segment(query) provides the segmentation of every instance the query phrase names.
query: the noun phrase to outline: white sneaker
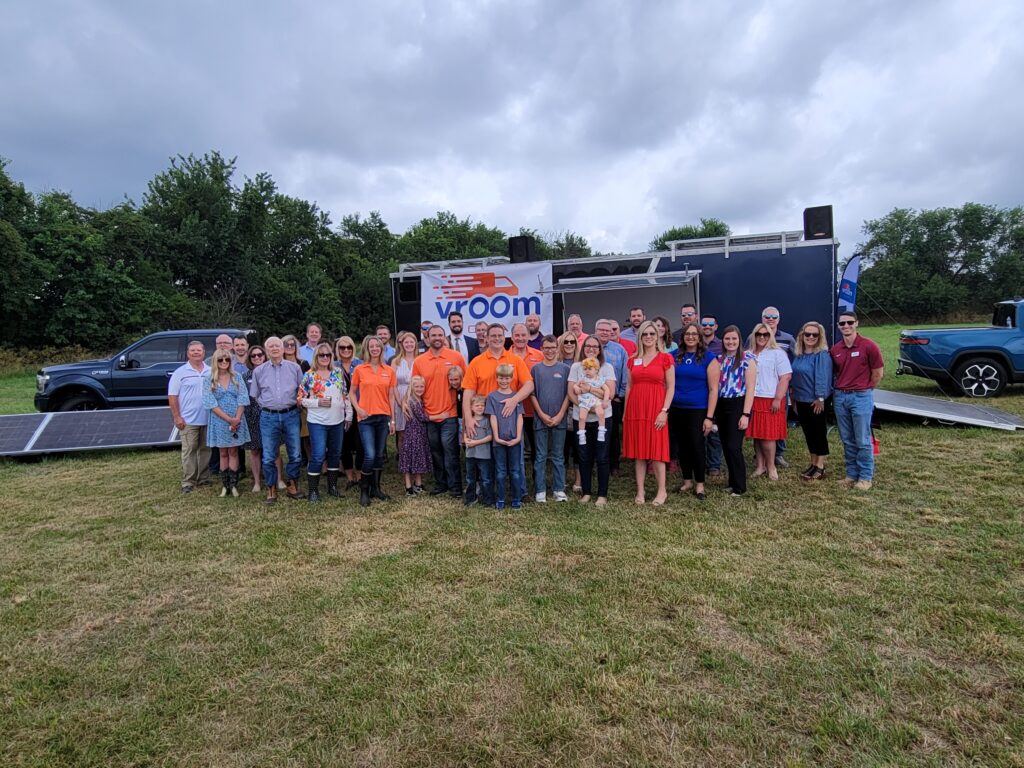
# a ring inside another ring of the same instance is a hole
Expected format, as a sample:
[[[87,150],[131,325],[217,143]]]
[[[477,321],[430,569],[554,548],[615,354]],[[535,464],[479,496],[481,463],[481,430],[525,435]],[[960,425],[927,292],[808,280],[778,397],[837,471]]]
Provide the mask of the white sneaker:
[[[538,492],[535,496],[535,501],[538,503],[546,503],[546,492]]]
[[[564,492],[558,491],[553,493],[553,497],[556,502],[568,502],[568,497]]]

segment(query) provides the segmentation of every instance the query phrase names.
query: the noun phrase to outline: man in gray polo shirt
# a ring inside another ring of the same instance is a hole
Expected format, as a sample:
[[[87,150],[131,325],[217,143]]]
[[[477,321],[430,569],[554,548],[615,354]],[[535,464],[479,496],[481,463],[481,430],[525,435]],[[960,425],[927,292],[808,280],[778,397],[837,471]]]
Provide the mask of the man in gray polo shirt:
[[[210,449],[207,445],[207,430],[209,410],[203,406],[202,377],[211,370],[204,361],[205,347],[200,341],[191,341],[187,347],[187,362],[173,372],[168,384],[168,402],[173,422],[179,433],[182,450],[181,454],[182,472],[181,493],[191,493],[197,485],[208,483],[209,473]]]
[[[569,406],[568,385],[569,366],[558,360],[559,349],[557,337],[549,334],[542,339],[541,346],[543,360],[532,367],[531,374],[534,384],[534,391],[531,396],[535,414],[533,421],[535,437],[535,457],[534,480],[536,493],[535,500],[541,503],[546,502],[546,465],[549,458],[552,465],[552,488],[554,500],[564,502],[568,500],[564,490],[565,483],[564,450],[567,426],[567,415]]]
[[[250,396],[261,406],[260,425],[263,450],[262,455],[262,470],[268,493],[266,503],[277,502],[277,476],[276,461],[281,443],[285,443],[288,460],[286,467],[287,495],[294,500],[303,498],[296,485],[301,465],[300,416],[297,405],[297,394],[302,381],[302,370],[296,363],[283,359],[283,342],[279,337],[273,336],[267,339],[264,345],[269,360],[254,369],[250,385]]]

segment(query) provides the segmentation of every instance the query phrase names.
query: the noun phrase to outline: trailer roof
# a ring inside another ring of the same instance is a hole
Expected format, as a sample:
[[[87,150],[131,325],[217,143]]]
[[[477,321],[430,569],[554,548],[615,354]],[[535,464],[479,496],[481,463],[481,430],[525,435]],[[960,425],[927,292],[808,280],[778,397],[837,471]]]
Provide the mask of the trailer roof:
[[[768,248],[779,248],[784,254],[787,249],[832,244],[838,245],[838,241],[831,239],[803,240],[803,230],[781,232],[669,241],[669,251],[652,251],[630,254],[614,254],[573,259],[551,260],[551,265],[595,264],[605,262],[617,262],[626,259],[636,259],[658,257],[672,257],[720,253],[727,257],[730,252],[761,250]],[[423,272],[445,269],[455,269],[485,267],[491,264],[509,264],[508,256],[489,256],[481,258],[420,262],[400,264],[398,272],[390,273],[391,278],[404,278],[416,276]]]

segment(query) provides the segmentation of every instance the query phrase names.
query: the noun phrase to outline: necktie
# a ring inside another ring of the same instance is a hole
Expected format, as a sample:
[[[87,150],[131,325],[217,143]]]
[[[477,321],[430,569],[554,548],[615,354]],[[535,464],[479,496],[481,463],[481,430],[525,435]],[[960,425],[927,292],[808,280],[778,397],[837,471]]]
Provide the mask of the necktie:
[[[461,337],[453,336],[453,344],[457,353],[462,354],[461,347]]]

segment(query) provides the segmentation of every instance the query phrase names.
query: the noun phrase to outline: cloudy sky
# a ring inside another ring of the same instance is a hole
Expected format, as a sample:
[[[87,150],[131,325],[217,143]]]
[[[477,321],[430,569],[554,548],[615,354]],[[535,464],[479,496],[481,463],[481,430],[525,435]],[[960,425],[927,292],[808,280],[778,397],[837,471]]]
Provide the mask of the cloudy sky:
[[[9,159],[8,173],[34,191],[68,190],[79,203],[103,209],[128,197],[141,203],[146,184],[174,155],[215,151],[238,158],[239,177],[267,170],[286,194],[317,201],[337,222],[344,214],[379,210],[394,232],[443,209],[514,233],[523,225],[546,233],[575,230],[599,250],[636,252],[667,227],[721,217],[738,233],[800,229],[803,207],[831,203],[847,257],[860,239],[861,223],[898,207],[926,208],[974,201],[1003,205],[1024,204],[1024,164],[1021,153],[1024,4],[1020,0],[700,1],[599,0],[592,2],[508,0],[346,3],[38,1],[0,5],[0,156]]]

